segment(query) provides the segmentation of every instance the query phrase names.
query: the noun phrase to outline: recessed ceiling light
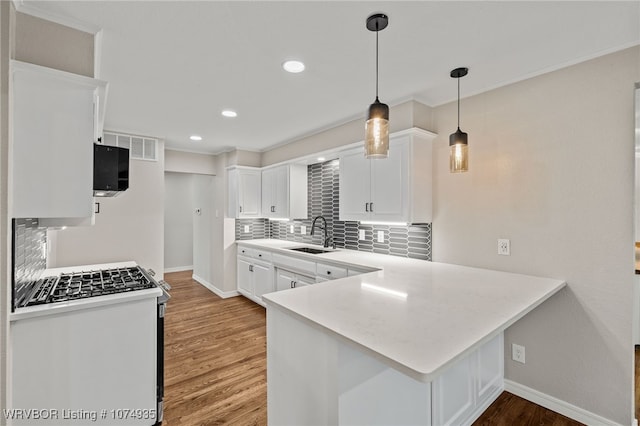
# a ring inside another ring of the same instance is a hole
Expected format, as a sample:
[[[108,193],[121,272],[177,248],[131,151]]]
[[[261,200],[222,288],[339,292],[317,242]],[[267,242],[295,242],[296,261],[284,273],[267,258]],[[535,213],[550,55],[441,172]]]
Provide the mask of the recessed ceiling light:
[[[190,138],[192,141],[201,141],[202,139],[202,137],[198,135],[194,135],[190,136]]]
[[[237,117],[237,112],[232,110],[223,110],[221,114],[225,117],[233,118]]]
[[[299,73],[305,70],[305,66],[303,62],[295,60],[288,60],[290,61],[285,61],[282,65],[283,69],[288,72],[293,73]]]
[[[318,156],[317,161],[324,161],[326,160],[325,157],[319,157]]]

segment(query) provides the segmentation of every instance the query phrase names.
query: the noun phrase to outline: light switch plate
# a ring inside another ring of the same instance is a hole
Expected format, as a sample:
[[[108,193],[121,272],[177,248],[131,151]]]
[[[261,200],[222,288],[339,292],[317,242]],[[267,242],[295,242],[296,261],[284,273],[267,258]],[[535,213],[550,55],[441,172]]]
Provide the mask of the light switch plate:
[[[359,232],[359,240],[365,240],[366,238],[366,233],[364,229],[360,229]]]
[[[300,229],[300,233],[303,235],[306,235],[306,227],[305,225],[301,225]]]
[[[384,231],[381,230],[377,232],[377,242],[379,242],[383,243],[384,241]]]

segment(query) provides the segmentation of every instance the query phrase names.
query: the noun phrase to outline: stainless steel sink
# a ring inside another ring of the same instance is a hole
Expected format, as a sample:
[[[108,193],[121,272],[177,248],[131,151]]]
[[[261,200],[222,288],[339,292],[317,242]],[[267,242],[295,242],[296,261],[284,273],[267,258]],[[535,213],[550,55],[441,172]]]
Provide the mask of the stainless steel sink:
[[[331,250],[325,250],[308,247],[298,247],[294,248],[292,248],[288,249],[291,250],[308,253],[312,254],[316,254],[325,253],[329,252]]]

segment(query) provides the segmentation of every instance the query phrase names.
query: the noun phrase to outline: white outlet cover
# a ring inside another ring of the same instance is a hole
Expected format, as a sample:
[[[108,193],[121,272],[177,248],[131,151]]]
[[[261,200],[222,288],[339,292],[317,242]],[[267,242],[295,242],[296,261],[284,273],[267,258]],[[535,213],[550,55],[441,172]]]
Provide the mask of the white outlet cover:
[[[294,225],[290,225],[290,229],[289,231],[290,233],[294,233]]]
[[[384,243],[384,231],[381,230],[377,232],[377,241],[382,243],[383,241]]]
[[[512,360],[520,363],[525,364],[525,347],[517,344],[512,344]]]
[[[300,230],[301,235],[306,235],[306,227],[305,225],[301,225]]]
[[[250,229],[249,225],[244,225],[244,231],[242,232],[247,233],[251,232],[250,231]]]
[[[366,238],[366,231],[364,229],[360,229],[359,232],[359,240],[365,240]]]
[[[500,255],[504,255],[509,256],[510,254],[510,240],[508,239],[498,239],[498,254]]]

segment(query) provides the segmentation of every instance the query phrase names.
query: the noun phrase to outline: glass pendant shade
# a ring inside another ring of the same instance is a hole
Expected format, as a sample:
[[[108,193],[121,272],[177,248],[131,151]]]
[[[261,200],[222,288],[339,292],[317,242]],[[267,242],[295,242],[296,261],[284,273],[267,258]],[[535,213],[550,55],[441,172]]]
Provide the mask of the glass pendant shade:
[[[369,106],[368,118],[365,125],[365,157],[369,159],[387,158],[389,147],[389,107],[385,104],[381,103],[376,96],[375,102]]]
[[[464,172],[468,171],[468,150],[467,133],[461,131],[459,127],[458,127],[457,131],[450,135],[450,172],[455,173]]]

